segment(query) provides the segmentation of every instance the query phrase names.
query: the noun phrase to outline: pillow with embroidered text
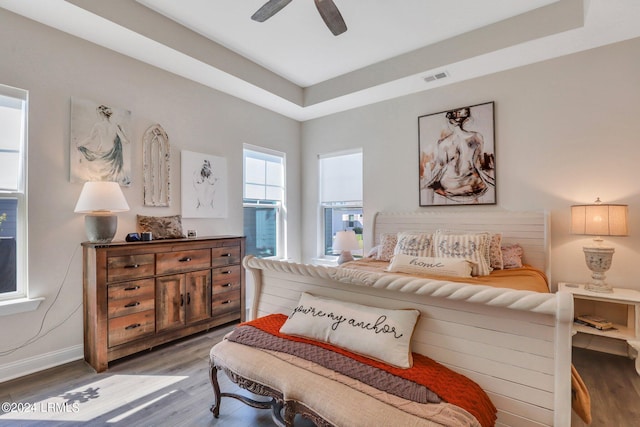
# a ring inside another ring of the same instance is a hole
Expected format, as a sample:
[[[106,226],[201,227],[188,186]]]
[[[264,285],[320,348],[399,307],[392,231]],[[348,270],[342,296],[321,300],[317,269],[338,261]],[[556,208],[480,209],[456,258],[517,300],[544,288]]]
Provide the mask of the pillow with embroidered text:
[[[484,258],[487,264],[490,268],[490,270],[503,268],[503,264],[501,248],[502,233],[492,233],[485,231],[474,232],[459,230],[438,229],[435,234],[460,235],[485,235],[489,241],[485,248]]]
[[[434,239],[434,255],[437,257],[445,257],[466,259],[473,262],[472,273],[473,276],[480,276],[489,275],[491,271],[488,256],[488,246],[490,242],[489,233],[471,234],[448,234],[436,233]]]
[[[470,278],[472,269],[473,263],[465,259],[451,258],[421,257],[415,257],[403,254],[396,254],[393,258],[387,270],[390,272],[398,272],[416,274],[427,274],[447,276]]]
[[[325,342],[382,362],[401,368],[410,368],[413,364],[410,342],[420,311],[413,309],[387,309],[368,306],[321,297],[303,293],[298,304],[280,329],[280,333],[309,338]]]
[[[413,256],[432,256],[433,254],[432,247],[433,243],[433,235],[429,233],[413,232],[401,232],[397,234],[397,243],[394,250],[394,255],[400,253]]]

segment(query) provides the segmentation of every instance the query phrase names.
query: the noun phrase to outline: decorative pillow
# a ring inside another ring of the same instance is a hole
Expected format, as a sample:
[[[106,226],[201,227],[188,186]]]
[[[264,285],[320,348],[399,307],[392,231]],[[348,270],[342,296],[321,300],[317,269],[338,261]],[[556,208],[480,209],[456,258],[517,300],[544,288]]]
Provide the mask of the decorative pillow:
[[[433,255],[433,251],[432,247],[433,243],[433,235],[429,233],[413,232],[400,232],[397,236],[397,243],[394,249],[394,255],[399,253],[414,256],[422,256],[424,257]]]
[[[501,248],[502,234],[500,233],[495,233],[491,234],[490,241],[489,255],[490,261],[490,267],[493,269],[504,269],[503,257]]]
[[[185,237],[183,233],[181,219],[181,215],[177,215],[160,217],[137,215],[137,227],[139,232],[151,232],[153,239],[168,239],[183,238]]]
[[[410,346],[410,342],[420,311],[413,309],[384,309],[330,299],[303,293],[298,304],[280,330],[281,333],[319,340],[401,368],[410,368],[413,363]]]
[[[395,248],[397,244],[397,234],[389,233],[383,233],[380,237],[380,243],[376,260],[386,261],[390,261],[394,253]]]
[[[446,276],[463,277],[471,277],[472,263],[466,259],[448,258],[422,257],[415,257],[403,254],[398,254],[394,256],[388,269],[389,272],[417,273],[420,274],[433,274]]]
[[[518,244],[508,245],[502,246],[503,261],[504,265],[503,269],[519,268],[523,267],[522,258],[524,254],[523,248]]]
[[[501,234],[497,234],[498,238],[495,234],[487,232],[471,232],[465,231],[443,230],[441,229],[436,231],[436,234],[455,235],[479,235],[486,236],[487,242],[483,256],[486,263],[489,267],[489,271],[493,270],[492,250],[496,249],[491,245],[498,245],[498,251],[502,236]],[[499,256],[500,258],[498,262],[498,254],[496,257],[496,264],[501,263],[501,253]],[[495,238],[498,240],[494,242]]]
[[[473,262],[472,273],[473,276],[482,276],[490,274],[491,270],[488,258],[488,253],[489,237],[488,233],[470,234],[448,234],[436,233],[434,239],[434,251],[436,257],[462,258]]]

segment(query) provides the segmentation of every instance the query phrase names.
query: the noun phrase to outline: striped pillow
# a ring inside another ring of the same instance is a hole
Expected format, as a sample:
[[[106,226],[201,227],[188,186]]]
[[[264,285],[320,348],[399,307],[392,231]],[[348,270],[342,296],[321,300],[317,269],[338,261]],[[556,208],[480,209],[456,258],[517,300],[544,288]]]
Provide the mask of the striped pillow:
[[[491,271],[490,262],[488,258],[490,239],[489,233],[467,234],[450,234],[436,233],[434,237],[434,257],[440,257],[461,258],[469,260],[473,263],[472,276],[480,276],[489,275]]]

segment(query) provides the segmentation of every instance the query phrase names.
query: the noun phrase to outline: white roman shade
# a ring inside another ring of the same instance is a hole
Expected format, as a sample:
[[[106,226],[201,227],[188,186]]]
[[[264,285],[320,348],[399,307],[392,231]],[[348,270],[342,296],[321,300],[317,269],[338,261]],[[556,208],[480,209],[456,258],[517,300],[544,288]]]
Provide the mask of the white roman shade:
[[[361,203],[363,196],[363,180],[362,153],[360,150],[356,152],[341,153],[323,156],[320,157],[320,199],[321,203],[333,203],[340,202],[344,203],[355,202]]]
[[[260,151],[245,149],[244,151],[244,199],[257,200],[282,201],[284,196],[284,157]]]

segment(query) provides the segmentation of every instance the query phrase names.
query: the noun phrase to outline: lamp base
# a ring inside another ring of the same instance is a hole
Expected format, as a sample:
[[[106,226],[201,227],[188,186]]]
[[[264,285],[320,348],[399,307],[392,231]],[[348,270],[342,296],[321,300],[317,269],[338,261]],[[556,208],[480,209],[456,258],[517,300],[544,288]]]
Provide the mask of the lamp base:
[[[110,243],[115,235],[117,228],[117,216],[110,214],[89,214],[85,216],[85,230],[89,241],[93,243]]]
[[[353,261],[354,259],[350,251],[345,251],[342,251],[338,259],[338,264],[340,265],[346,262]]]
[[[613,291],[612,286],[607,284],[605,280],[606,278],[605,272],[611,267],[612,257],[615,251],[614,248],[603,247],[599,246],[592,247],[584,247],[585,260],[588,267],[592,273],[592,281],[585,285],[585,290],[603,293],[612,293]]]

